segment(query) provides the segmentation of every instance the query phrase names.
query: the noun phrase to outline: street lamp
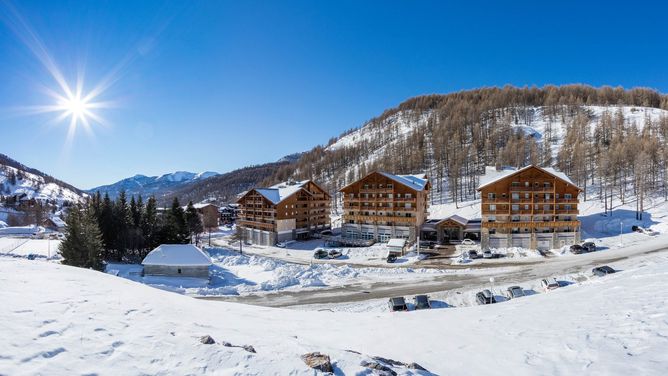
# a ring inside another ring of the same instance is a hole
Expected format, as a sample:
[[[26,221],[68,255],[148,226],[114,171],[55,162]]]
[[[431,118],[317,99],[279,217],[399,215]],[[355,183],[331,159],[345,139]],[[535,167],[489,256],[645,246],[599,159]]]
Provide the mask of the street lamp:
[[[493,290],[495,279],[494,277],[490,277],[489,279],[491,286],[491,297],[492,301],[494,299]]]

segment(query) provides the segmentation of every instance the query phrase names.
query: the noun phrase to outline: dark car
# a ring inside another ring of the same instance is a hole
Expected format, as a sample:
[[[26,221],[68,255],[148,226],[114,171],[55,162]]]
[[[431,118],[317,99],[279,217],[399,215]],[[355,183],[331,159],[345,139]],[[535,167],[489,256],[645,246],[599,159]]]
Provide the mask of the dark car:
[[[324,230],[320,232],[320,235],[327,236],[332,236],[333,234],[331,230]]]
[[[388,253],[387,260],[386,258],[387,263],[393,263],[397,261],[397,257],[398,258],[396,254],[390,253],[389,255]]]
[[[399,311],[408,311],[408,308],[405,301],[403,297],[397,297],[393,298],[390,298],[388,302],[388,306],[391,312]]]
[[[470,251],[468,251],[468,257],[471,259],[476,259],[480,257],[478,253],[476,251],[472,250]]]
[[[587,252],[595,252],[597,249],[595,243],[591,242],[586,242],[581,245],[581,247]]]
[[[342,252],[338,250],[334,249],[329,251],[328,256],[331,260],[332,259],[338,258],[342,256]]]
[[[431,303],[427,295],[418,295],[414,297],[415,310],[421,309],[430,309],[431,307]]]
[[[486,290],[481,291],[476,294],[476,299],[478,303],[478,304],[483,305],[496,303],[496,301],[493,295],[490,290],[484,289]]]
[[[433,249],[436,243],[436,242],[429,240],[421,240],[419,243],[420,247],[422,248],[426,248]]]
[[[575,244],[571,246],[570,247],[570,252],[574,254],[581,254],[585,252],[585,250],[581,245]]]
[[[329,255],[327,251],[323,249],[316,249],[313,255],[314,258],[317,259],[324,259],[329,257]]]
[[[614,269],[606,265],[607,266],[602,266],[592,269],[592,273],[595,275],[600,277],[617,272]]]

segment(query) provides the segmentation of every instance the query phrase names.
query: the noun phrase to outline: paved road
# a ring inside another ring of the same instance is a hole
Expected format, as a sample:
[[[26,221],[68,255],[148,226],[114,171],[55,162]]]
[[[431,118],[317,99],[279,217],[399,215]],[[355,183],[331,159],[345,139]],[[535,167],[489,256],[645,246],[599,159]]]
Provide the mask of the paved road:
[[[353,302],[372,299],[430,293],[482,286],[487,284],[491,275],[501,284],[526,281],[555,275],[576,273],[590,270],[593,266],[643,256],[648,254],[668,251],[668,243],[649,247],[638,245],[624,249],[600,251],[588,254],[549,258],[536,262],[516,264],[504,263],[484,264],[467,267],[474,268],[481,266],[486,270],[468,274],[462,273],[436,277],[426,281],[406,281],[394,283],[384,282],[376,282],[302,291],[289,291],[241,296],[223,297],[202,297],[202,299],[229,301],[272,307],[283,307],[297,305]],[[515,266],[510,271],[506,268],[510,265]],[[499,267],[505,267],[502,273]]]

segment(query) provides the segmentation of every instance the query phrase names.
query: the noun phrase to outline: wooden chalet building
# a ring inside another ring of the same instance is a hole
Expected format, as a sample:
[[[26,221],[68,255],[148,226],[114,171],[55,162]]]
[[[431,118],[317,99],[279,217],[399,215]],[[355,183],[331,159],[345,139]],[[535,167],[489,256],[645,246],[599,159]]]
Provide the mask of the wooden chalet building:
[[[394,175],[383,172],[373,172],[359,180],[341,189],[343,196],[342,237],[350,239],[362,239],[386,242],[393,238],[401,238],[414,241],[421,225],[425,222],[428,214],[428,196],[430,184],[426,175]]]
[[[578,219],[578,197],[581,190],[566,175],[551,168],[543,168],[531,165],[518,170],[497,171],[491,167],[482,179],[478,190],[481,194],[481,245],[482,249],[516,247],[543,250],[557,248],[580,241],[580,223]]]
[[[239,214],[236,223],[241,230],[244,240],[263,245],[272,245],[278,242],[299,239],[307,239],[314,233],[330,228],[330,195],[323,189],[311,180],[295,182],[291,181],[282,183],[266,188],[255,188],[243,193],[237,201],[239,205]]]

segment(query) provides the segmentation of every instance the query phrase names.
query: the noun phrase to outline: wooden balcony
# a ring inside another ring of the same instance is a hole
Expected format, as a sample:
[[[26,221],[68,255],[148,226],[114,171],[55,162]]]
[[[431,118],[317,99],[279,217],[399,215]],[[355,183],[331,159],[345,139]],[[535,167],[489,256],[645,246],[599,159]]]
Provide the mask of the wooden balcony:
[[[385,216],[371,215],[348,215],[344,214],[343,219],[344,223],[350,220],[356,221],[356,222],[360,221],[362,222],[366,221],[375,222],[390,222],[411,223],[415,223],[417,219],[414,217]]]
[[[524,221],[519,222],[482,222],[482,227],[485,228],[543,228],[572,227],[576,227],[580,226],[580,221],[529,221],[531,222]]]
[[[256,221],[252,221],[239,219],[236,223],[240,227],[252,228],[273,231],[274,227],[273,223],[260,222]]]

